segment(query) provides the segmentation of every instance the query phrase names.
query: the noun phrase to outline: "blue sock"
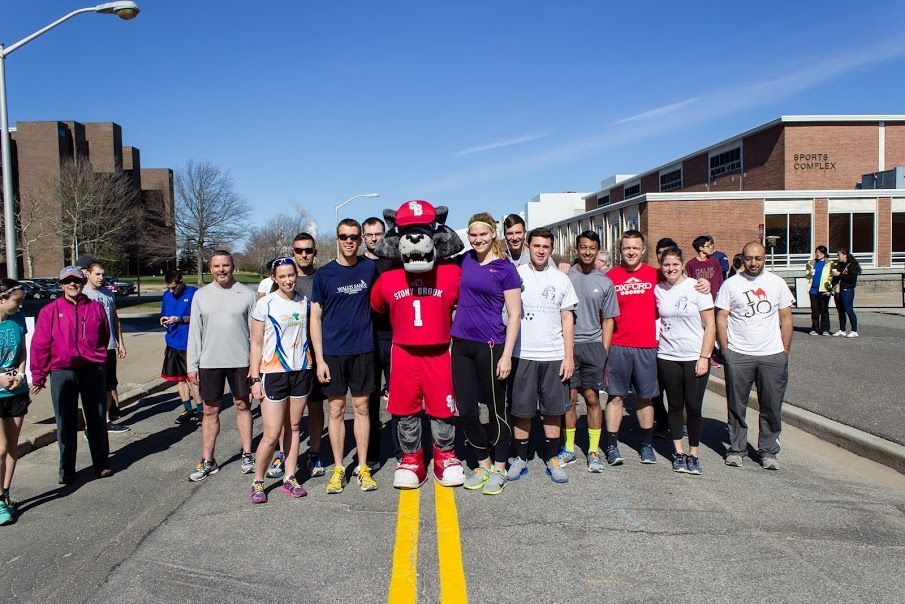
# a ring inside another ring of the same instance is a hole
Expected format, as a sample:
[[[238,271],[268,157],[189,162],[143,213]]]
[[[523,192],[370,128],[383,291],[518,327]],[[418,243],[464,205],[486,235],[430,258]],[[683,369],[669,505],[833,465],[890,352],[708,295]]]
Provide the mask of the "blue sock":
[[[182,403],[185,412],[192,412],[192,404],[191,400],[183,400]]]
[[[203,415],[203,403],[201,404],[196,404],[196,413],[200,415]]]

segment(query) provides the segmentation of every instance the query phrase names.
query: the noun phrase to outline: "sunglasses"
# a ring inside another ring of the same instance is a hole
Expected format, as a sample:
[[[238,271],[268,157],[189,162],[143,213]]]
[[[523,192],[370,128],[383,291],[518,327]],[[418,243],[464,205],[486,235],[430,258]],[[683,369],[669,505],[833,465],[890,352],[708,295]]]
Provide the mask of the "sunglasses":
[[[301,255],[308,254],[315,254],[316,252],[315,248],[311,247],[305,248],[294,247],[293,249],[294,253]]]
[[[350,240],[354,242],[360,241],[361,236],[357,234],[340,234],[336,237],[341,241],[345,241]]]
[[[72,278],[68,278],[61,281],[60,282],[61,285],[74,285],[72,284],[82,285],[84,284],[83,280]]]
[[[284,265],[290,265],[294,266],[295,262],[293,258],[284,257],[273,261],[271,264],[271,268],[272,270],[279,266]]]

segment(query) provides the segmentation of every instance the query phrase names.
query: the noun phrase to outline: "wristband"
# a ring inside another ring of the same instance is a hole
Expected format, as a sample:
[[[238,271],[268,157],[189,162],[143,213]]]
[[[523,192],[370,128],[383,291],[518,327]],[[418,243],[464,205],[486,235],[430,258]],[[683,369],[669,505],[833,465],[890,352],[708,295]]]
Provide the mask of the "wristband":
[[[706,359],[708,360],[712,358],[709,356],[700,355],[699,358],[702,359]]]

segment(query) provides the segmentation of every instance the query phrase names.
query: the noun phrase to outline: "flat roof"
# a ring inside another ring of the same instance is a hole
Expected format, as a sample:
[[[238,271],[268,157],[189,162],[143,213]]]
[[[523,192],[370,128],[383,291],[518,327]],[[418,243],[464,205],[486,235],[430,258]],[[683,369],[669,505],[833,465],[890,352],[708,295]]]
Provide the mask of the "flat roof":
[[[828,114],[826,115],[784,115],[765,123],[761,124],[741,133],[722,140],[716,143],[660,165],[655,168],[638,173],[630,180],[639,179],[644,176],[678,164],[697,156],[728,145],[734,142],[775,126],[785,124],[815,123],[890,122],[905,122],[905,114],[879,114],[875,115],[861,114],[844,115]],[[584,198],[595,197],[618,186],[621,181],[607,187],[599,189],[595,192],[588,194]]]

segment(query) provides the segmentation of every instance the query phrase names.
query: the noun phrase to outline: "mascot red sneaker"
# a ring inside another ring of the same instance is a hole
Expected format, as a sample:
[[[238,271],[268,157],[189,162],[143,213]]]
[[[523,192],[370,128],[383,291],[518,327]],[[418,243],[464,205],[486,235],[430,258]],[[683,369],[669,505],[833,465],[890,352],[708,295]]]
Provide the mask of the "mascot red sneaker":
[[[402,489],[418,488],[426,480],[427,472],[422,445],[422,410],[429,417],[433,441],[433,471],[435,480],[445,486],[461,486],[465,479],[464,469],[454,452],[456,405],[453,392],[450,353],[451,316],[459,295],[460,268],[454,264],[443,264],[438,261],[458,254],[465,247],[457,234],[444,224],[449,210],[442,206],[435,207],[426,201],[415,200],[404,203],[396,212],[385,210],[384,217],[389,229],[376,250],[377,255],[400,262],[403,267],[389,270],[381,274],[371,291],[370,303],[373,311],[388,314],[393,333],[387,410],[397,419],[397,433],[403,457],[394,475],[394,487]]]

